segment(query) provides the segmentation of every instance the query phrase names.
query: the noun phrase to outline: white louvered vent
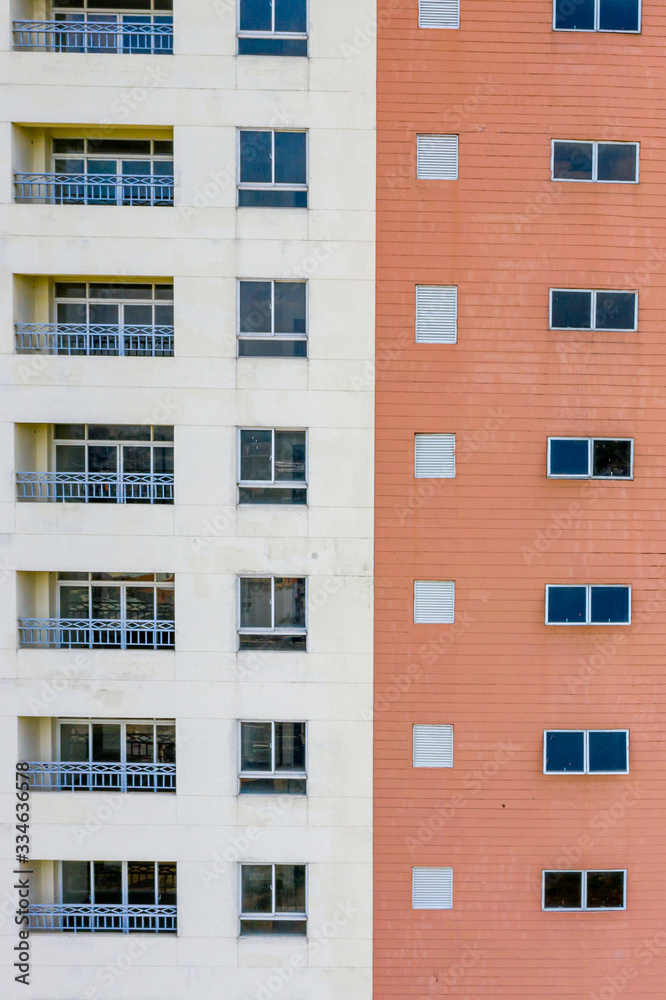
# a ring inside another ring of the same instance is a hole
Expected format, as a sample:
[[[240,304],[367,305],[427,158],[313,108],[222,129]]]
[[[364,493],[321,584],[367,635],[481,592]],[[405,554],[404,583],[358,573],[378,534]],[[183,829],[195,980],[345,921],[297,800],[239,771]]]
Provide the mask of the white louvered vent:
[[[457,343],[457,286],[416,286],[416,343]]]
[[[413,767],[453,767],[453,725],[437,725],[415,724],[413,728]]]
[[[452,890],[453,868],[412,868],[412,909],[452,909]]]
[[[460,0],[419,0],[419,28],[440,28],[457,29],[460,25]]]
[[[417,135],[417,179],[431,179],[458,180],[458,135]]]
[[[455,464],[455,434],[415,434],[415,478],[455,478],[456,473]]]
[[[454,601],[455,585],[453,581],[414,581],[414,623],[423,623],[448,624],[454,622]]]

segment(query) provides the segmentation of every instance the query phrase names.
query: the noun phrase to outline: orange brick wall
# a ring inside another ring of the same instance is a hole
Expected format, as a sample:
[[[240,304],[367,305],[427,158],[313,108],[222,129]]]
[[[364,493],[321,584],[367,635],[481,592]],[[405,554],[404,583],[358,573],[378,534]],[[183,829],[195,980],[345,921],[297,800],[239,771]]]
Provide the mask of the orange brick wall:
[[[416,0],[379,0],[379,105],[377,398],[375,1000],[452,996],[465,1000],[663,998],[666,988],[666,800],[664,796],[666,667],[666,8],[655,0],[644,0],[641,36],[553,32],[551,0],[462,0],[461,30],[418,30]],[[543,729],[630,728],[630,776],[543,776]],[[567,333],[548,330],[549,287],[639,289],[639,333]],[[640,185],[555,183],[550,180],[551,138],[636,140],[641,142]],[[635,438],[634,482],[567,482],[546,479],[547,435]],[[556,628],[544,626],[545,583],[631,583],[633,624],[629,627]],[[628,868],[627,912],[541,912],[541,870],[556,868]],[[416,283],[459,286],[458,344],[418,345],[414,336]],[[415,152],[418,132],[460,134],[460,180],[416,181]],[[458,476],[453,480],[414,480],[414,433],[455,432]],[[455,726],[454,769],[412,769],[411,728],[414,722],[448,722]],[[412,584],[419,577],[456,580],[456,624],[413,625]],[[411,910],[411,866],[453,866],[454,902],[452,911]]]

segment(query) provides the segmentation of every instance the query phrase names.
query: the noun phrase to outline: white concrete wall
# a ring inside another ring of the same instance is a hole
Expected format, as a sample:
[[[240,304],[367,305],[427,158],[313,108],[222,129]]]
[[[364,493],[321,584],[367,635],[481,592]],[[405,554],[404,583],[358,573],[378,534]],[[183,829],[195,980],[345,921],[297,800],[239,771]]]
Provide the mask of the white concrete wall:
[[[368,0],[311,0],[310,59],[235,57],[235,0],[176,0],[174,57],[10,53],[10,3],[0,0],[0,44],[3,69],[0,134],[0,230],[7,235],[0,260],[0,785],[5,825],[11,823],[19,717],[177,718],[178,795],[163,795],[33,794],[33,858],[178,861],[179,937],[33,934],[32,995],[40,1000],[227,1000],[370,999],[371,861],[372,508],[374,264],[374,5]],[[174,507],[16,504],[12,472],[31,455],[23,426],[58,422],[166,423],[175,425],[176,501]],[[176,208],[13,205],[11,171],[44,155],[29,137],[64,125],[147,130],[174,128]],[[61,569],[176,572],[177,652],[16,650],[18,610],[48,603],[48,574]],[[13,322],[45,319],[44,281],[52,276],[174,278],[176,357],[172,359],[74,358],[14,355]],[[296,126],[309,129],[310,210],[236,209],[236,128],[244,126]],[[236,359],[236,278],[309,278],[309,361]],[[309,433],[309,504],[306,509],[236,508],[236,427],[306,427]],[[244,573],[303,575],[309,579],[308,653],[236,653],[236,577]],[[309,724],[309,790],[308,799],[237,797],[237,719],[306,719]],[[308,863],[308,940],[238,939],[238,861]],[[13,828],[4,825],[0,871],[0,996],[12,1000],[28,994],[13,978]],[[49,866],[43,867],[44,892],[50,892]]]

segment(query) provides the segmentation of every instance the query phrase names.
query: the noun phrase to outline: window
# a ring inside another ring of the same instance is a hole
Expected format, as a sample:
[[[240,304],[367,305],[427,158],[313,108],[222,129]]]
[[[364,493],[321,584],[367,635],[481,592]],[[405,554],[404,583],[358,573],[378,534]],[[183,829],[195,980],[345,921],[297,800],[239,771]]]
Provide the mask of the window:
[[[544,773],[602,774],[629,773],[629,730],[574,731],[556,730],[544,732]]]
[[[457,286],[416,286],[416,343],[443,343],[454,344],[457,340]]]
[[[415,478],[455,478],[455,434],[415,434]]]
[[[306,722],[240,722],[240,794],[306,794]]]
[[[172,140],[130,139],[53,138],[53,171],[57,175],[55,187],[55,202],[61,204],[133,204],[173,204],[174,169]],[[61,183],[60,174],[65,176]]]
[[[422,868],[412,868],[412,909],[452,909],[452,886],[453,868]]]
[[[307,932],[306,897],[306,865],[260,864],[241,864],[241,901],[240,936],[264,934],[305,936]]]
[[[457,29],[460,25],[460,0],[419,0],[419,28],[434,28]]]
[[[414,623],[425,623],[446,624],[454,622],[454,609],[455,585],[453,581],[414,581]]]
[[[54,426],[53,463],[57,476],[56,499],[71,502],[150,503],[156,504],[173,503],[174,446],[172,426],[58,424]]]
[[[542,909],[582,910],[626,909],[626,870],[612,870],[610,871],[543,871]]]
[[[279,504],[302,505],[307,504],[306,471],[306,431],[262,429],[240,429],[239,434],[239,504]]]
[[[239,0],[239,18],[238,55],[308,56],[307,32],[308,28],[307,0]]]
[[[172,648],[175,641],[174,631],[175,601],[173,574],[82,573],[63,572],[57,574],[57,612],[61,646],[73,648],[80,646],[99,647],[125,647]]]
[[[238,284],[239,290],[239,305],[238,309],[239,323],[239,356],[266,357],[290,357],[305,358],[307,354],[307,282],[241,280]]]
[[[458,180],[458,135],[417,135],[417,179],[431,179]]]
[[[598,291],[550,289],[550,329],[600,330],[615,331],[633,331],[637,329],[637,318],[638,296],[636,292],[616,291]]]
[[[588,142],[553,140],[552,145],[552,180],[639,183],[639,143],[597,142]]]
[[[548,438],[548,476],[552,478],[564,478],[633,479],[633,441],[628,439]]]
[[[438,724],[434,725],[416,724],[413,727],[413,766],[426,768],[437,767],[453,767],[453,726]]]
[[[586,625],[631,624],[631,611],[630,604],[631,590],[630,586],[610,585],[590,585],[578,586],[546,585],[546,624]]]
[[[55,51],[104,53],[117,52],[128,54],[171,54],[173,50],[173,17],[162,12],[172,12],[172,0],[52,0],[51,6],[56,26],[59,30],[47,38]]]
[[[567,30],[617,32],[640,32],[641,0],[555,0],[554,9],[554,30]]]
[[[56,282],[54,304],[59,353],[84,354],[173,356],[173,286],[160,284],[116,284],[104,282]],[[87,341],[91,337],[95,338],[94,351]]]
[[[177,879],[176,863],[165,862],[89,861],[60,861],[60,902],[66,907],[88,905],[89,911],[71,913],[66,910],[61,914],[58,929],[82,931],[176,931]]]
[[[160,765],[174,765],[176,759],[175,722],[138,721],[126,722],[103,720],[61,720],[58,727],[59,737],[58,762],[66,764],[91,764],[88,772],[76,767],[61,771],[59,787],[70,790],[106,789],[162,791],[175,791],[175,776],[170,768],[161,772]]]
[[[242,129],[239,133],[239,207],[248,206],[262,207],[307,208],[308,201],[307,184],[307,135],[306,131],[256,130]]]
[[[252,649],[269,650],[306,650],[306,578],[271,578],[241,577],[239,583],[239,649],[244,650]]]

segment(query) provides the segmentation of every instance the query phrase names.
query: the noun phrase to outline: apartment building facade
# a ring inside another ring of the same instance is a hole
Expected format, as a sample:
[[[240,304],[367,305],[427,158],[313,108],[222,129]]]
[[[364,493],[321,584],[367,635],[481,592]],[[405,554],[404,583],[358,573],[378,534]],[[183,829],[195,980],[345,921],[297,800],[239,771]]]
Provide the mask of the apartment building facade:
[[[160,999],[371,996],[372,623],[375,81],[374,5],[310,0],[98,3],[17,1],[0,5],[3,87],[0,170],[3,253],[1,276],[0,573],[3,782],[7,807],[2,868],[3,997],[45,1000]],[[29,992],[20,965],[17,879],[28,879]]]
[[[662,435],[664,274],[666,219],[661,188],[666,146],[659,110],[666,86],[663,52],[666,28],[662,5],[634,0],[508,0],[500,4],[416,0],[409,4],[379,3],[378,84],[377,497],[376,574],[375,999],[455,995],[466,999],[658,997],[665,975],[661,769],[664,687],[659,664],[664,640],[663,449]]]

